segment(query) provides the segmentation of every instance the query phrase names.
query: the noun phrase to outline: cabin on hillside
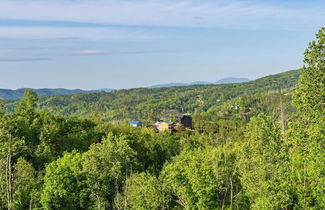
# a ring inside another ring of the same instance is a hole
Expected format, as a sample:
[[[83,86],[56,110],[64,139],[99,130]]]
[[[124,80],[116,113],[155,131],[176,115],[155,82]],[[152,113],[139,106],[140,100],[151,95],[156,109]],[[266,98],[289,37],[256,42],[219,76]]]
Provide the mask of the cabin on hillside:
[[[175,132],[175,123],[171,121],[163,122],[165,121],[159,121],[161,122],[156,122],[156,125],[155,123],[158,132],[161,133],[165,131],[168,131],[172,133]]]
[[[191,129],[193,128],[192,121],[192,117],[189,115],[183,115],[181,116],[180,116],[176,118],[176,122],[182,126],[186,129]]]
[[[142,125],[140,121],[129,121],[129,124],[133,127],[141,127]]]

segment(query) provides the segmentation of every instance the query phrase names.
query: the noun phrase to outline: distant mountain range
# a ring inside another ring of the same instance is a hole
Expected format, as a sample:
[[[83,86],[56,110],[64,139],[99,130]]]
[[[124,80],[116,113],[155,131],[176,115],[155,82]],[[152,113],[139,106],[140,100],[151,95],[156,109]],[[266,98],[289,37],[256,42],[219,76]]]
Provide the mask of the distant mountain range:
[[[230,78],[225,78],[221,79],[214,83],[215,84],[220,84],[235,83],[240,83],[247,82],[251,81],[247,78],[242,78],[228,77]]]
[[[216,82],[208,83],[210,82],[199,81],[188,83],[172,83],[160,84],[147,87],[149,88],[158,88],[165,87],[182,86],[199,85],[217,84],[235,83],[240,83],[247,82],[251,81],[247,78],[236,78],[228,77],[230,78],[225,78],[221,79]]]
[[[108,89],[108,88],[97,90],[88,90],[74,89],[54,88],[55,89],[47,88],[40,89],[26,88],[22,88],[14,90],[8,89],[0,89],[0,98],[7,99],[15,99],[22,98],[24,93],[27,89],[31,89],[35,91],[39,96],[43,96],[60,95],[66,95],[75,94],[86,93],[105,92],[109,92],[113,90],[114,89]]]
[[[155,85],[147,87],[148,88],[158,88],[167,87],[182,86],[198,85],[203,85],[212,84],[214,83],[210,83],[201,81],[195,81],[197,82],[185,83],[168,83]]]
[[[110,92],[116,89],[107,88],[104,88],[96,90],[89,90],[75,89],[53,88],[55,89],[49,88],[36,89],[30,88],[21,88],[19,89],[14,90],[8,89],[0,89],[0,98],[7,99],[15,99],[22,98],[25,91],[25,90],[30,89],[34,90],[39,96],[63,95],[79,94],[84,93],[108,92]],[[225,78],[213,83],[211,83],[202,81],[198,81],[189,83],[174,83],[160,84],[152,86],[146,87],[147,88],[158,88],[167,87],[180,86],[201,85],[216,84],[235,83],[239,83],[251,81],[249,79],[245,78]]]

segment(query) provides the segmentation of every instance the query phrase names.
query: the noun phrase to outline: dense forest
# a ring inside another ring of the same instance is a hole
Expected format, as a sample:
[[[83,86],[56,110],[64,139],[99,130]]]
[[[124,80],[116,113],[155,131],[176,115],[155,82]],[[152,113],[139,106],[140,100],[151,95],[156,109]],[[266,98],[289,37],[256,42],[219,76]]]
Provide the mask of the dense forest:
[[[298,71],[292,71],[241,84],[205,85],[150,89],[136,89],[115,91],[110,93],[96,93],[59,96],[39,97],[33,90],[27,90],[21,100],[0,104],[0,209],[7,209],[266,209],[325,209],[325,159],[324,155],[325,101],[325,27],[316,34],[316,41],[311,42],[305,52],[305,66]],[[173,133],[166,132],[157,133],[150,126],[154,119],[172,119],[180,113],[189,113],[193,115],[194,129]],[[140,128],[132,128],[126,121],[131,119],[144,121],[144,126]]]

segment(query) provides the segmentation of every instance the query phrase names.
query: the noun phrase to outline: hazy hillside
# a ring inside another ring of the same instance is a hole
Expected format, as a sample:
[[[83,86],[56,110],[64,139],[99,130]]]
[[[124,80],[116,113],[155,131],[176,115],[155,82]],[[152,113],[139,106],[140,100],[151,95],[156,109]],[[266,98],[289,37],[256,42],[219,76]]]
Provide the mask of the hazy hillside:
[[[207,82],[201,81],[195,81],[197,82],[185,83],[172,83],[160,84],[147,87],[148,88],[156,88],[169,87],[184,86],[199,85],[203,85],[212,84]]]
[[[221,79],[215,83],[213,84],[221,84],[236,83],[248,82],[251,81],[247,78],[224,78],[222,79]]]
[[[211,83],[209,82],[201,81],[197,81],[189,83],[172,83],[160,84],[147,87],[149,88],[155,88],[168,87],[183,86],[200,85],[217,84],[221,84],[238,83],[246,82],[250,81],[249,79],[245,78],[224,78],[222,79],[221,79],[216,82]]]
[[[282,89],[289,89],[294,87],[298,80],[300,72],[296,70],[286,72],[261,78],[250,82],[244,83],[213,85],[200,85],[160,88],[140,88],[107,92],[92,93],[68,95],[40,97],[39,103],[39,107],[55,114],[61,115],[66,117],[71,116],[91,117],[96,113],[100,113],[100,116],[107,120],[118,120],[131,119],[146,120],[160,118],[172,118],[176,115],[183,113],[193,113],[197,109],[203,111],[207,111],[211,107],[220,105],[229,100],[239,96],[253,94]],[[14,103],[7,104],[7,110],[13,110]]]
[[[56,88],[55,89],[49,88],[45,88],[41,89],[32,89],[33,90],[40,96],[62,95],[78,94],[83,93],[91,93],[104,91],[107,92],[111,91],[114,89],[109,89],[91,90],[72,89]],[[9,89],[0,89],[0,98],[7,99],[17,99],[22,97],[26,89],[30,89],[32,88],[22,88],[20,89],[13,90]]]
[[[27,88],[21,88],[16,90],[8,89],[0,89],[0,98],[8,100],[9,99],[17,99],[22,98],[25,91],[25,90],[30,89],[34,90],[39,96],[43,96],[64,95],[78,94],[87,93],[108,92],[114,91],[113,90],[115,89],[107,88],[103,88],[95,90],[70,89],[60,88],[43,88],[39,89]],[[186,86],[197,85],[218,84],[237,83],[246,82],[250,80],[246,78],[225,78],[220,80],[215,83],[211,83],[200,81],[198,81],[190,83],[172,83],[160,84],[147,87],[145,88],[156,88],[167,87]]]

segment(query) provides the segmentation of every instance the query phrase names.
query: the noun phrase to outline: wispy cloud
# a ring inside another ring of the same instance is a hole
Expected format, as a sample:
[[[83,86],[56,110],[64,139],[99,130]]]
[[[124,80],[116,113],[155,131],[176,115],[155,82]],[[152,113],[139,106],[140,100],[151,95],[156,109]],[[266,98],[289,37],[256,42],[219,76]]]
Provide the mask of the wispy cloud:
[[[6,26],[4,27],[0,27],[0,38],[4,38],[8,37],[13,38],[36,39],[53,40],[53,41],[60,40],[75,40],[80,39],[95,40],[107,40],[116,41],[120,40],[124,41],[131,40],[137,40],[144,39],[149,40],[155,37],[162,36],[157,33],[144,30],[141,30],[133,28],[125,28],[103,27],[69,27],[33,26],[32,27],[26,26],[16,26],[12,27]]]
[[[82,56],[97,55],[106,55],[110,53],[108,51],[96,50],[83,50],[81,51],[75,52],[67,54],[63,54],[63,56]]]
[[[9,53],[10,52],[16,52],[33,51],[40,51],[54,48],[55,47],[45,46],[28,46],[24,47],[12,47],[4,48],[0,48],[1,51],[4,51]]]
[[[137,54],[148,54],[173,53],[178,52],[174,50],[162,50],[144,51],[113,51],[95,50],[80,50],[82,51],[73,52],[71,53],[61,54],[58,56],[86,56],[105,55],[120,55]]]
[[[171,53],[180,52],[175,50],[111,50],[113,51],[106,50],[88,49],[72,51],[68,49],[45,46],[44,47],[38,46],[30,46],[28,47],[2,48],[0,48],[1,52],[0,62],[10,62],[33,61],[39,61],[48,60],[55,57],[65,57],[90,56],[113,55],[118,55],[139,54],[154,54]]]
[[[49,58],[43,57],[38,57],[36,58],[0,58],[0,62],[26,62],[39,61],[43,61],[50,60]]]
[[[71,36],[58,36],[56,37],[49,37],[49,40],[79,40],[80,38],[81,37]]]
[[[0,48],[0,55],[2,55],[4,57],[12,57],[14,58],[19,57],[17,58],[21,57],[25,58],[26,57],[32,57],[30,56],[36,57],[40,57],[36,54],[38,54],[45,51],[54,49],[56,47],[44,46],[27,46],[23,47],[19,47],[5,48]],[[8,59],[10,60],[12,60],[13,59]],[[8,60],[7,59],[3,59],[6,60]]]

